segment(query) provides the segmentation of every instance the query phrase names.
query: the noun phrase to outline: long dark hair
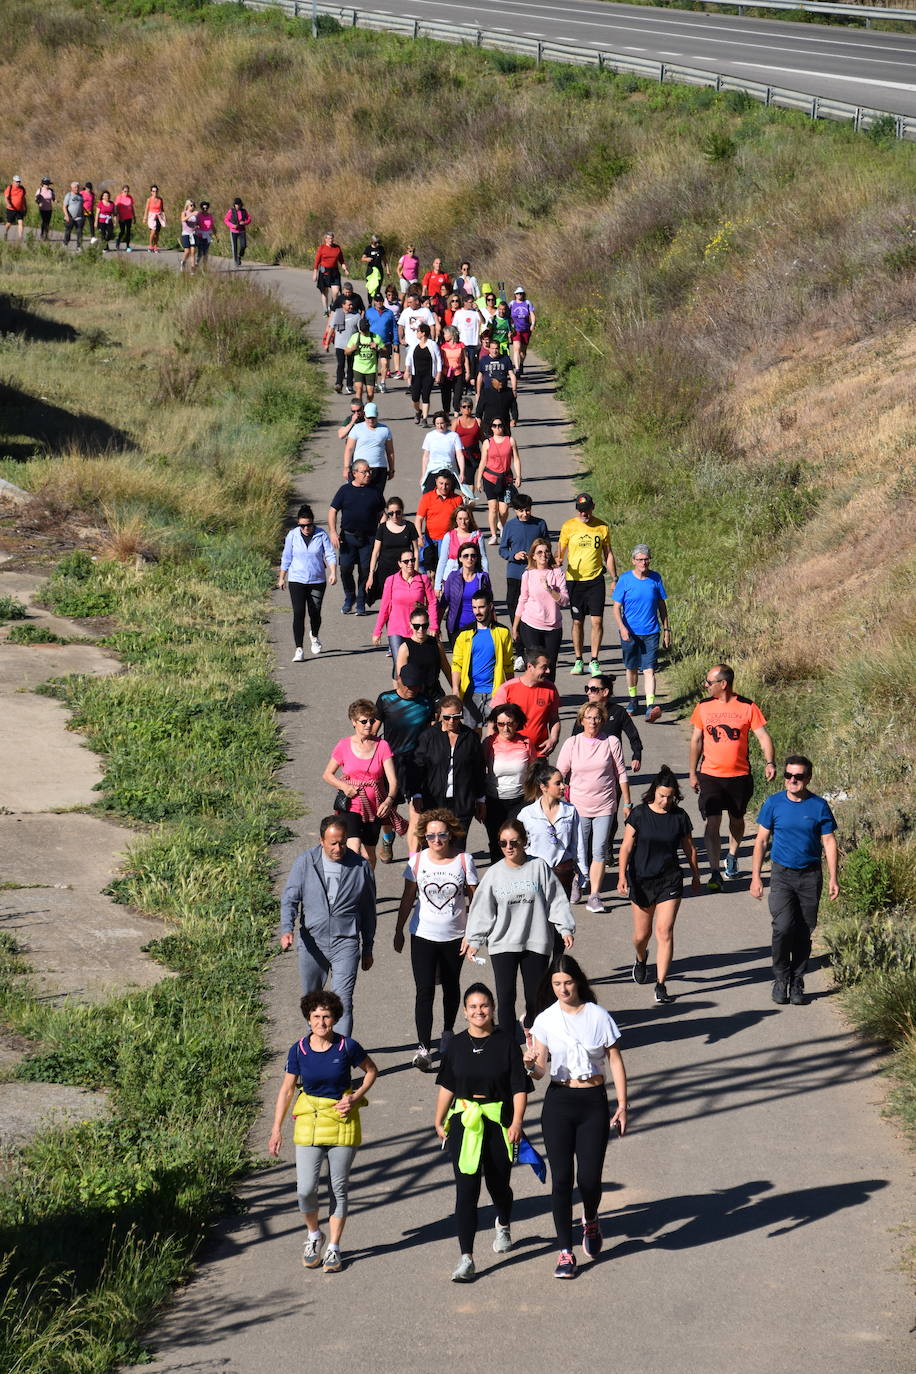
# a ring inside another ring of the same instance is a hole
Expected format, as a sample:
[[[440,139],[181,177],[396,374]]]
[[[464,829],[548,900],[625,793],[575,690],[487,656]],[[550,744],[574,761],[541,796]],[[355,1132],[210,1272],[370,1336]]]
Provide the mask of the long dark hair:
[[[682,799],[682,792],[677,777],[667,764],[662,764],[657,773],[644,794],[644,800],[647,805],[654,801],[657,789],[661,787],[672,789],[674,803],[680,803]]]
[[[574,980],[579,1001],[583,1003],[596,1003],[597,999],[582,968],[574,957],[564,952],[556,957],[551,963],[538,989],[537,1006],[539,1013],[545,1010],[557,1000],[552,987],[552,978],[554,974],[563,973]]]

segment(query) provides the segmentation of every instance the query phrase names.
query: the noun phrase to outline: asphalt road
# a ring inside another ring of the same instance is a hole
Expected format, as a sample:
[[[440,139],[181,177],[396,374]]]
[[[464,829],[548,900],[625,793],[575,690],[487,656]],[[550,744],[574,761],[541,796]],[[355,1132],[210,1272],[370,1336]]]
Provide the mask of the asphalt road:
[[[599,0],[568,0],[561,6],[546,0],[497,0],[474,7],[463,0],[405,0],[404,8],[378,0],[371,0],[364,8],[404,18],[477,25],[487,29],[589,47],[726,74],[893,113],[916,114],[916,21],[913,26],[913,36],[695,12],[603,3]]]
[[[415,1044],[408,954],[395,955],[391,940],[404,863],[378,867],[379,919],[375,966],[356,981],[355,1032],[382,1070],[363,1120],[365,1140],[354,1169],[341,1275],[303,1270],[290,1127],[278,1164],[255,1171],[240,1188],[243,1212],[224,1219],[202,1255],[198,1272],[149,1338],[156,1362],[136,1370],[192,1374],[251,1374],[319,1367],[393,1374],[449,1368],[523,1369],[529,1374],[623,1366],[633,1374],[797,1374],[901,1374],[911,1367],[911,1294],[898,1266],[911,1199],[912,1160],[879,1111],[884,1085],[875,1051],[843,1027],[825,973],[812,976],[808,1007],[779,1009],[770,1002],[768,913],[747,895],[747,851],[743,878],[728,894],[686,899],[679,918],[668,1008],[631,982],[630,908],[616,896],[602,917],[577,909],[576,952],[623,1031],[621,1044],[631,1081],[631,1130],[609,1149],[605,1175],[603,1255],[562,1287],[551,1278],[556,1252],[547,1191],[526,1167],[515,1171],[514,1252],[493,1256],[493,1208],[482,1206],[475,1285],[450,1284],[455,1259],[452,1177],[432,1129],[435,1083],[409,1066]],[[271,615],[289,756],[285,779],[309,809],[277,862],[280,883],[298,850],[312,845],[333,795],[319,777],[336,740],[347,732],[346,703],[388,687],[390,661],[370,644],[373,620],[340,616],[340,588],[327,595],[321,656],[293,665],[289,599],[277,592]],[[585,478],[549,371],[535,361],[523,383],[518,432],[526,487],[555,535]],[[268,1002],[272,1049],[253,1146],[263,1157],[287,1049],[302,1033],[296,960],[287,954],[272,964]],[[328,417],[309,446],[314,469],[298,478],[296,494],[322,512],[340,480],[342,447],[335,434],[348,398],[333,398]],[[389,490],[416,506],[421,438],[401,385],[379,401],[382,417],[393,428],[399,471]],[[664,759],[686,774],[685,728],[667,710],[661,723],[644,727],[644,771],[633,780],[635,796]],[[303,315],[316,307],[310,273],[253,266],[251,272]],[[570,678],[567,640],[558,677],[567,725],[583,696],[582,679]],[[529,1103],[527,1130],[537,1144],[542,1090]],[[476,824],[469,838],[479,857],[486,837]],[[491,976],[490,966],[466,970],[466,981]],[[501,561],[496,557],[495,589],[504,587]],[[620,668],[616,648],[604,660]]]

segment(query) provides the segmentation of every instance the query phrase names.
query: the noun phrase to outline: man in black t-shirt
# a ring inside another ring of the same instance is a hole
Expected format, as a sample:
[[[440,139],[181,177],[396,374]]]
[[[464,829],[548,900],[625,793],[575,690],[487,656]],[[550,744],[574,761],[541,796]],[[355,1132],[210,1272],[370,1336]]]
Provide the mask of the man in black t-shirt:
[[[419,815],[411,799],[420,790],[411,759],[420,737],[435,715],[436,705],[422,693],[423,683],[419,668],[406,663],[397,678],[395,688],[379,695],[376,702],[376,713],[380,732],[391,749],[398,782],[398,800],[405,800],[409,806],[408,851],[413,854],[418,846],[416,826]],[[394,833],[390,828],[383,828],[378,853],[383,863],[392,862]]]
[[[339,553],[339,566],[344,595],[342,614],[350,614],[355,605],[357,615],[367,615],[366,586],[374,537],[385,507],[383,494],[370,483],[370,468],[363,459],[353,464],[351,481],[341,486],[332,499],[328,514],[328,530],[332,543]],[[358,588],[354,576],[354,566],[358,566]]]

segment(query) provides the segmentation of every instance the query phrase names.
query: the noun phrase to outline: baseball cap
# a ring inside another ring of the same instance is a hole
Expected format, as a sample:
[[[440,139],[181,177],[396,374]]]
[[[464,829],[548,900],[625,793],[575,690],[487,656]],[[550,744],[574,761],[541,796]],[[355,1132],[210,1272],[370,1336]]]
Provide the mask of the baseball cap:
[[[12,179],[14,183],[21,183],[22,179],[20,175],[14,175]]]
[[[378,406],[373,402],[368,402],[364,408],[364,413],[365,417],[378,417]]]
[[[525,295],[525,288],[520,286],[515,288],[513,294],[516,295],[521,294]]]
[[[587,493],[581,493],[576,497],[575,506],[577,510],[594,509],[594,499]]]
[[[407,662],[400,671],[400,679],[404,686],[414,690],[420,688],[423,684],[423,676],[419,668]]]
[[[372,298],[373,302],[378,301],[384,301],[384,297],[381,293],[377,292]]]

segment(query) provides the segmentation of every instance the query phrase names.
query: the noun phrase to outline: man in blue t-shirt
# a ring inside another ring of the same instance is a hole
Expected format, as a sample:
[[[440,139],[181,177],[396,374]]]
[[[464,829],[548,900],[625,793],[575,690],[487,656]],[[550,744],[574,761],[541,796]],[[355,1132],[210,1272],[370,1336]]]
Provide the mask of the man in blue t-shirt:
[[[645,717],[652,724],[660,718],[662,709],[655,704],[656,675],[660,632],[664,649],[669,647],[670,639],[666,594],[661,575],[650,568],[651,552],[647,544],[639,544],[632,551],[632,569],[621,574],[614,589],[613,612],[620,636],[621,652],[626,671],[628,690],[627,712],[632,716],[638,712],[638,680],[640,671],[644,673],[646,706]]]
[[[767,844],[772,834],[769,906],[772,922],[773,1001],[780,1005],[804,1005],[804,978],[811,949],[811,937],[816,924],[823,881],[821,861],[822,851],[827,863],[829,900],[835,901],[838,896],[836,822],[828,802],[808,790],[814,766],[806,756],[789,755],[784,765],[785,791],[768,796],[760,810],[752,864],[751,895],[760,901],[763,894],[761,869]]]

